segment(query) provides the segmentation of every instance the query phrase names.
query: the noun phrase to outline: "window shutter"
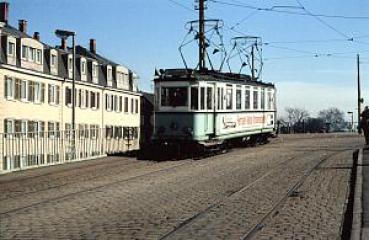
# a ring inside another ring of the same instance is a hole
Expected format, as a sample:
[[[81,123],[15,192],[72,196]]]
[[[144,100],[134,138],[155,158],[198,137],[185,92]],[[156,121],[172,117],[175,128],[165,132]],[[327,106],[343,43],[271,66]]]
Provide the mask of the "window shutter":
[[[96,98],[97,96],[96,105],[97,109],[99,109],[100,99],[100,93],[97,93],[97,94]]]
[[[48,103],[51,103],[51,98],[52,92],[51,94],[52,91],[51,86],[52,85],[48,84]]]

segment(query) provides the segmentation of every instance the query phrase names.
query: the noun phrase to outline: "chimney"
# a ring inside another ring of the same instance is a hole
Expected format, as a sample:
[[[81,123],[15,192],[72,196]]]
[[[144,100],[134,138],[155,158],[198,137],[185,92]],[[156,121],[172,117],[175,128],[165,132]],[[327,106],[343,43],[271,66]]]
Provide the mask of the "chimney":
[[[65,38],[61,38],[61,49],[66,50],[67,50],[67,43]]]
[[[33,36],[33,40],[34,39],[38,41],[40,41],[40,33],[38,32],[34,32]]]
[[[90,39],[90,51],[95,54],[96,54],[96,40],[94,39]]]
[[[19,20],[19,31],[24,32],[22,33],[27,33],[27,21],[25,20]]]
[[[8,23],[9,7],[9,3],[7,2],[0,2],[0,21],[6,23],[6,24]]]

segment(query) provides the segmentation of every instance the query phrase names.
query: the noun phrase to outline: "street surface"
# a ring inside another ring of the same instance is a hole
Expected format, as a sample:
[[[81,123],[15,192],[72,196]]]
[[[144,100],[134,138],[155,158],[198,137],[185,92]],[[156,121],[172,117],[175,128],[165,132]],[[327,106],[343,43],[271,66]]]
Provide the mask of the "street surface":
[[[14,173],[0,176],[0,239],[211,239],[339,239],[351,171],[353,151],[363,146],[363,137],[347,134],[322,134],[320,135],[302,135],[282,136],[268,144],[252,148],[243,148],[233,149],[228,153],[199,160],[168,161],[164,162],[142,161],[125,157],[113,157]]]

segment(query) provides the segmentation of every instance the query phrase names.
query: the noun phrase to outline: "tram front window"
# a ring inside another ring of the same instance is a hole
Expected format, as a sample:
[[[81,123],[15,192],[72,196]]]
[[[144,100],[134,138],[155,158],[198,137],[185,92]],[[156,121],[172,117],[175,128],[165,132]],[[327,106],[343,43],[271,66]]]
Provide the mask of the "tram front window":
[[[162,87],[161,92],[161,106],[168,106],[173,107],[184,106],[188,106],[188,91],[187,87]]]

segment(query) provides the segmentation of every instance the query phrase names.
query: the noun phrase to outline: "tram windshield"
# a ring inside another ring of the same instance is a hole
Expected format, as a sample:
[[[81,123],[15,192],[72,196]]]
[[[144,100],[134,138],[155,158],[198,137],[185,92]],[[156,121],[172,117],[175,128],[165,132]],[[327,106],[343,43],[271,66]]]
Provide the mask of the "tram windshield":
[[[168,106],[173,107],[184,106],[188,106],[188,88],[186,87],[162,87],[161,90],[161,106]]]

